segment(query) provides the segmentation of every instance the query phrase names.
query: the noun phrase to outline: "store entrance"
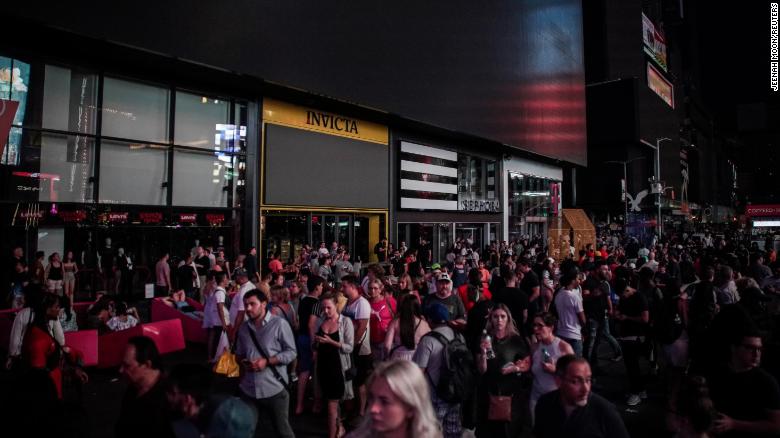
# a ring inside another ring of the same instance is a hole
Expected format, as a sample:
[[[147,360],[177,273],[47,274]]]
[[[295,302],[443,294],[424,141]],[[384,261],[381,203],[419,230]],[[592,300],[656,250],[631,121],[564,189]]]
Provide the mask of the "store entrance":
[[[261,222],[261,239],[263,266],[267,265],[270,254],[278,254],[284,263],[291,263],[300,257],[304,245],[308,244],[316,248],[323,242],[329,249],[333,242],[346,247],[350,252],[353,261],[376,262],[377,258],[373,251],[374,246],[385,236],[386,213],[324,212],[298,212],[279,210],[262,211]]]

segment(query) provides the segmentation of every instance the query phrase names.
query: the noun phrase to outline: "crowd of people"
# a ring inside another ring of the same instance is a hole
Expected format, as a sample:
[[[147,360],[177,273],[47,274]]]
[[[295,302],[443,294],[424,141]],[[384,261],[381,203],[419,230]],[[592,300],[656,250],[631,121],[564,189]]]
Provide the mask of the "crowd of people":
[[[131,339],[121,370],[132,386],[123,402],[117,436],[133,436],[163,428],[174,436],[252,436],[258,426],[279,436],[294,436],[289,417],[307,412],[326,413],[328,437],[351,436],[459,437],[468,429],[478,436],[581,436],[628,437],[617,407],[593,391],[593,382],[619,362],[625,366],[625,406],[634,407],[644,402],[652,375],[665,383],[666,427],[678,436],[762,436],[780,432],[780,341],[777,334],[780,268],[775,252],[745,245],[737,236],[707,234],[702,240],[674,234],[645,245],[632,238],[603,234],[597,241],[559,261],[548,256],[546,242],[538,236],[476,248],[471,241],[457,240],[440,262],[434,262],[429,248],[379,243],[374,250],[380,262],[366,266],[352,262],[348,250],[337,242],[304,248],[294,259],[285,261],[271,253],[260,270],[255,249],[231,262],[199,246],[174,265],[165,253],[155,267],[156,291],[168,305],[201,320],[209,335],[204,364],[180,366],[164,374],[153,342],[143,337]],[[51,399],[60,398],[63,369],[86,380],[77,353],[64,345],[61,334],[69,320],[67,294],[31,293],[37,284],[26,287],[28,310],[19,312],[8,365],[47,370],[52,386]],[[139,321],[126,304],[107,295],[95,302],[89,318],[103,330],[120,330]],[[213,367],[226,354],[234,354],[241,371],[235,394],[219,395],[213,391]],[[46,360],[56,351],[59,363],[51,369]],[[193,301],[205,305],[201,313],[193,309]]]

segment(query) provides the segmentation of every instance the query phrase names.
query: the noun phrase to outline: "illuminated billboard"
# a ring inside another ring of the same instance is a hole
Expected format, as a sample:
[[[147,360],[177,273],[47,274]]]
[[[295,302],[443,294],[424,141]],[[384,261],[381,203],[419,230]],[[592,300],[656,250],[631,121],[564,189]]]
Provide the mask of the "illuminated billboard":
[[[653,91],[672,108],[674,108],[674,89],[672,84],[667,80],[649,63],[647,65],[647,83],[649,88]]]
[[[561,160],[582,165],[587,163],[582,1],[576,0],[521,0],[497,4],[459,0],[440,2],[399,1],[374,3],[300,1],[290,2],[270,1],[199,2],[196,9],[188,1],[154,2],[154,14],[139,14],[138,10],[150,10],[135,3],[70,3],[68,8],[44,9],[13,1],[6,9],[43,23],[89,36],[122,43],[256,77],[272,82],[376,109],[407,119],[486,139]]]

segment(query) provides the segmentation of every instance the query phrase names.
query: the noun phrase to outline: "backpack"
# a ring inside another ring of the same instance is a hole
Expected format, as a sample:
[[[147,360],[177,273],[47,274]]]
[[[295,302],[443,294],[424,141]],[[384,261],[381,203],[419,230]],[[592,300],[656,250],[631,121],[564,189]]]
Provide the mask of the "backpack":
[[[436,394],[441,400],[450,403],[461,403],[472,398],[473,392],[476,385],[476,371],[473,357],[462,336],[456,332],[454,339],[450,341],[442,334],[432,330],[427,336],[431,336],[444,346],[439,381],[435,388]]]

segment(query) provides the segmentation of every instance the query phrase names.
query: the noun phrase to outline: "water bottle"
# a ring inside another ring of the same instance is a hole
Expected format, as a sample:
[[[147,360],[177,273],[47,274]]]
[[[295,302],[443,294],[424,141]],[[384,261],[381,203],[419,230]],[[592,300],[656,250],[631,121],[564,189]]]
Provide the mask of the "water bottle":
[[[488,334],[486,329],[484,329],[483,332],[483,341],[486,341],[488,344],[488,346],[485,353],[487,359],[493,359],[495,358],[495,354],[492,345],[492,339],[490,335]]]
[[[542,352],[543,360],[544,363],[552,363],[552,358],[548,351],[547,352],[546,348],[542,348]]]

